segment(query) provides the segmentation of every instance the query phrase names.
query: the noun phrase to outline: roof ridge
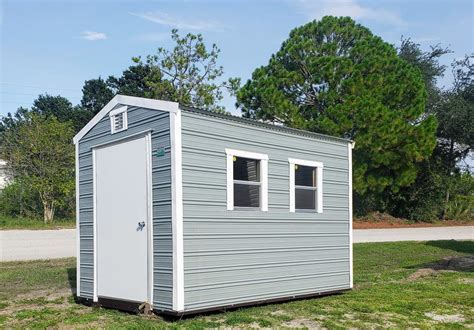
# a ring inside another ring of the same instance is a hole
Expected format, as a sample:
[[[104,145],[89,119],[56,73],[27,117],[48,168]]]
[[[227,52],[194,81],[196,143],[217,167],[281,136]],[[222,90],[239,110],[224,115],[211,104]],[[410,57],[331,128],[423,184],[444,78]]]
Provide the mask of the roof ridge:
[[[200,109],[195,107],[183,105],[179,104],[179,108],[184,111],[193,112],[213,117],[236,121],[241,123],[253,125],[268,129],[286,132],[297,135],[301,135],[309,137],[339,142],[352,143],[353,141],[349,139],[318,133],[300,129],[292,128],[285,126],[279,126],[274,124],[262,122],[254,119],[246,118],[230,114],[225,114],[213,112],[208,110]]]

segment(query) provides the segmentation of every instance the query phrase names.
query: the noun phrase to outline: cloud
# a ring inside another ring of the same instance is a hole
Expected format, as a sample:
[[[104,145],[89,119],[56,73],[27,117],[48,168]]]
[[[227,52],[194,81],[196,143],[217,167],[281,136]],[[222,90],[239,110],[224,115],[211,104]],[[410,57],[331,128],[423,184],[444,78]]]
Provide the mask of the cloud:
[[[81,34],[81,38],[87,40],[92,41],[103,40],[107,39],[107,35],[105,33],[92,31],[83,31]]]
[[[152,12],[136,13],[130,12],[129,14],[143,19],[152,22],[162,25],[169,26],[175,28],[189,30],[215,30],[219,29],[219,25],[215,22],[206,20],[206,21],[193,20],[183,19],[171,16],[169,14],[156,12]]]
[[[326,15],[337,16],[349,16],[356,20],[371,20],[383,23],[400,26],[407,24],[397,14],[384,9],[372,8],[359,4],[356,0],[323,0],[319,1],[303,0],[299,1],[305,12],[313,19],[319,19]]]

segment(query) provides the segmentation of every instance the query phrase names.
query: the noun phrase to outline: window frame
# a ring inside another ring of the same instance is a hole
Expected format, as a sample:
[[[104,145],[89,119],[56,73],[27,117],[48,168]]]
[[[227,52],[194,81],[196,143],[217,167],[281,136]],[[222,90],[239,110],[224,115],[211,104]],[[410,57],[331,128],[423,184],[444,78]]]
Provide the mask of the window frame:
[[[293,213],[298,212],[308,212],[323,213],[323,170],[324,166],[322,162],[296,159],[292,158],[288,158],[289,166],[289,211]],[[296,209],[295,207],[296,203],[295,198],[296,193],[295,176],[295,165],[305,166],[312,167],[316,169],[316,189],[310,189],[316,191],[316,209]]]
[[[110,111],[109,115],[111,128],[111,134],[114,134],[125,130],[128,129],[128,125],[127,106],[122,106]],[[123,124],[121,129],[116,129],[115,126],[115,119],[117,115],[122,115],[123,117]]]
[[[227,210],[260,210],[265,212],[268,211],[268,155],[259,153],[245,151],[225,148],[226,156],[227,172]],[[233,172],[234,164],[233,157],[238,157],[257,160],[260,161],[260,207],[248,207],[234,206],[234,177]]]

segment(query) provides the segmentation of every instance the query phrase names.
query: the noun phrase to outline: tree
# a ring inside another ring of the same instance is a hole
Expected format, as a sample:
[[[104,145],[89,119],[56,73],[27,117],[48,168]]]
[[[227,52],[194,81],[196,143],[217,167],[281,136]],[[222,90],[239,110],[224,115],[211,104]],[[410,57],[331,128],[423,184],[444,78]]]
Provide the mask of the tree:
[[[423,78],[418,70],[397,56],[396,49],[349,18],[324,17],[321,21],[314,21],[291,31],[290,36],[282,45],[279,51],[270,58],[268,65],[260,67],[253,72],[252,77],[237,93],[238,104],[244,116],[282,124],[287,126],[349,138],[356,141],[354,156],[354,189],[359,194],[373,193],[378,196],[385,191],[395,192],[414,181],[417,173],[416,164],[429,156],[435,145],[436,119],[432,116],[424,114],[426,94]]]
[[[452,88],[442,93],[441,101],[435,111],[439,124],[437,132],[438,142],[435,150],[435,154],[440,156],[444,169],[444,175],[452,180],[445,180],[445,198],[442,218],[446,217],[453,187],[456,183],[460,170],[458,164],[468,156],[473,151],[474,145],[474,64],[470,62],[474,59],[474,55],[452,62],[452,70],[454,78],[454,83]]]
[[[7,130],[12,129],[13,129],[21,122],[25,120],[25,116],[28,114],[29,110],[28,108],[21,107],[17,109],[17,111],[13,114],[9,112],[8,114],[0,118],[0,134]]]
[[[34,112],[26,114],[24,120],[20,121],[13,127],[2,132],[0,154],[2,158],[6,160],[9,171],[13,174],[13,178],[22,182],[31,190],[38,192],[44,211],[43,217],[46,223],[53,221],[56,208],[64,203],[65,197],[74,193],[74,148],[71,142],[74,132],[71,122],[61,122],[53,116],[45,116]]]
[[[446,66],[439,64],[439,58],[450,51],[437,45],[431,46],[429,51],[422,51],[419,45],[405,38],[399,50],[399,56],[420,70],[424,78],[428,96],[426,112],[435,116],[438,122],[436,134],[437,144],[432,155],[427,159],[418,165],[419,169],[416,181],[408,187],[402,188],[400,192],[391,196],[390,205],[390,210],[393,215],[405,217],[415,220],[429,220],[443,218],[450,215],[448,211],[455,203],[450,202],[464,197],[458,196],[459,186],[463,184],[461,163],[472,150],[474,137],[473,129],[474,125],[473,84],[473,67],[471,63],[472,56],[453,62],[452,67],[454,82],[453,86],[448,89],[441,89],[436,86],[437,80],[444,75]]]
[[[26,112],[30,111],[46,117],[54,117],[61,122],[71,122],[74,128],[75,132],[79,131],[92,117],[89,111],[78,106],[73,106],[71,102],[66,98],[59,95],[55,96],[45,94],[43,95],[39,95],[37,99],[33,103],[31,110],[25,109]]]
[[[46,94],[42,95],[39,95],[38,98],[34,100],[33,105],[31,109],[32,112],[48,117],[52,116],[56,117],[59,121],[63,122],[73,120],[74,114],[73,116],[74,108],[71,102],[67,99],[59,95],[55,96]]]
[[[107,80],[107,85],[115,94],[119,94],[140,97],[144,97],[152,92],[150,88],[146,83],[147,77],[151,76],[153,71],[151,67],[147,65],[142,63],[138,63],[129,67],[129,68],[125,70],[119,78],[113,76],[109,76]]]
[[[222,88],[234,88],[238,83],[239,79],[230,79],[226,82],[220,83],[215,83],[223,74],[223,67],[217,65],[217,58],[220,51],[214,43],[209,52],[206,47],[201,34],[196,35],[189,33],[181,39],[177,30],[172,29],[172,39],[176,44],[172,51],[159,47],[156,55],[148,55],[144,61],[139,57],[133,59],[138,65],[138,69],[147,71],[145,84],[149,89],[144,92],[147,97],[178,102],[182,104],[219,112],[225,111],[218,103],[222,98]]]
[[[225,112],[224,108],[218,104],[223,97],[223,90],[227,89],[233,95],[240,84],[240,78],[231,78],[224,82],[218,83],[223,74],[223,67],[217,65],[218,56],[220,51],[214,43],[208,51],[201,34],[196,35],[189,33],[183,37],[180,37],[177,30],[173,28],[171,37],[175,43],[174,49],[170,50],[160,47],[155,55],[147,55],[144,60],[140,57],[131,58],[134,64],[122,72],[120,77],[110,76],[105,83],[101,78],[87,81],[83,89],[83,99],[81,103],[84,109],[91,109],[95,113],[116,94],[159,99],[177,102],[181,104],[218,112]]]
[[[26,120],[27,115],[31,112],[46,117],[54,117],[61,122],[71,122],[76,132],[80,129],[90,120],[91,116],[89,112],[78,106],[73,106],[71,102],[66,98],[59,95],[53,96],[46,93],[44,94],[40,94],[33,102],[31,109],[21,107],[13,114],[9,113],[0,119],[0,133],[5,130],[21,123]]]
[[[446,65],[440,64],[439,59],[444,55],[451,53],[453,52],[447,48],[444,48],[438,44],[430,47],[430,51],[422,51],[419,44],[415,43],[409,38],[402,38],[400,46],[398,50],[398,56],[415,67],[419,69],[422,75],[427,93],[426,112],[431,114],[440,98],[441,90],[437,85],[438,79],[444,76],[444,73],[446,69]]]
[[[98,79],[92,79],[85,81],[82,91],[83,95],[81,101],[81,107],[90,113],[90,119],[101,110],[114,96],[113,92],[106,83],[100,76]]]
[[[402,188],[395,194],[390,194],[387,198],[387,210],[393,215],[413,220],[424,221],[437,219],[442,211],[444,200],[443,193],[446,183],[449,179],[445,174],[440,157],[435,151],[432,155],[421,162],[417,164],[418,172],[415,181],[410,185]],[[436,110],[442,98],[443,91],[437,85],[438,79],[444,76],[446,66],[439,63],[439,61],[442,56],[451,52],[448,48],[444,48],[439,45],[430,46],[430,50],[426,51],[421,49],[420,45],[414,42],[409,38],[402,38],[400,47],[398,49],[398,56],[419,70],[423,78],[427,94],[427,99],[425,107],[425,113],[430,114],[436,117]]]
[[[474,63],[470,63],[474,59],[474,55],[452,62],[452,69],[454,80],[453,88],[443,93],[441,102],[435,111],[439,122],[437,133],[438,139],[438,149],[444,160],[447,171],[452,171],[458,162],[466,157],[474,149]]]

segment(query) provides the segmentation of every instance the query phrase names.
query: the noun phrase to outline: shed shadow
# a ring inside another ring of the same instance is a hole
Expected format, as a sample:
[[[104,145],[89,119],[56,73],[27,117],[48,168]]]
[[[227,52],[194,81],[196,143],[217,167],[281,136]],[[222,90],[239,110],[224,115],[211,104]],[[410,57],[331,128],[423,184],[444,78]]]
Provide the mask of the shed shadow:
[[[474,254],[474,240],[470,241],[447,240],[437,240],[435,241],[428,241],[424,244],[430,246],[431,246],[443,249],[450,250],[462,253],[465,253]]]
[[[444,270],[448,271],[467,272],[474,272],[474,255],[465,256],[447,257],[440,260],[433,262],[422,264],[414,265],[406,268],[409,269],[418,269],[417,273],[415,273],[414,278],[423,277],[429,275],[438,271],[442,271]]]
[[[459,253],[465,253],[469,255],[447,256],[439,260],[432,262],[413,265],[404,268],[409,269],[416,269],[417,271],[408,277],[408,281],[412,281],[435,274],[440,271],[474,272],[474,241],[441,240],[442,241],[428,241],[423,244],[434,247]]]
[[[233,312],[250,308],[262,307],[272,305],[281,305],[289,303],[293,301],[301,301],[317,299],[321,299],[328,296],[335,296],[344,294],[346,292],[350,291],[350,289],[345,289],[336,291],[318,294],[312,294],[305,296],[296,297],[292,298],[280,298],[264,301],[238,304],[230,306],[211,308],[205,310],[197,311],[193,311],[182,314],[172,314],[164,312],[156,312],[156,314],[163,318],[164,321],[171,322],[176,322],[182,320],[190,319],[198,317],[212,316],[229,312]]]
[[[71,268],[67,268],[68,281],[70,290],[75,302],[78,303],[80,303],[79,302],[77,295],[76,284],[77,286],[76,278],[77,280],[76,273],[76,267],[69,267]]]

